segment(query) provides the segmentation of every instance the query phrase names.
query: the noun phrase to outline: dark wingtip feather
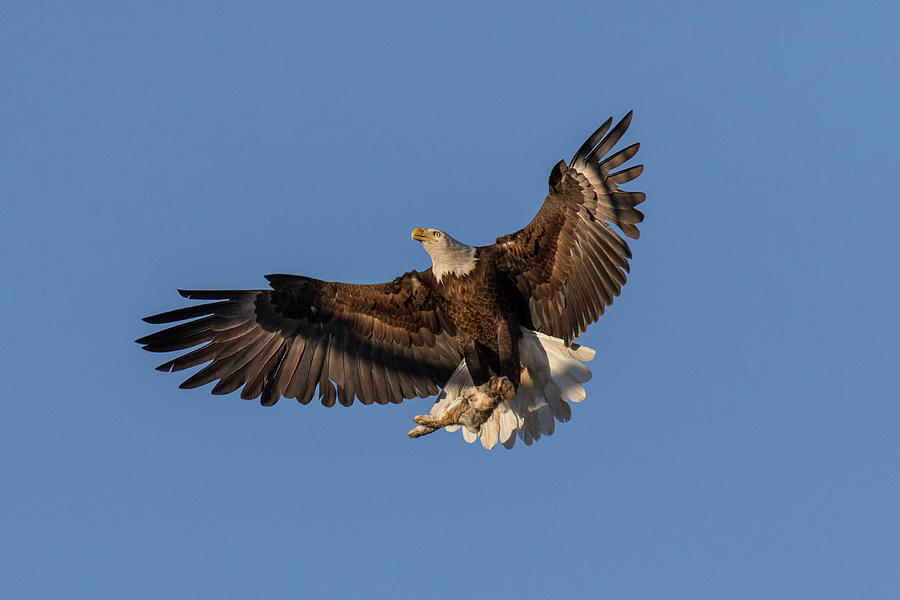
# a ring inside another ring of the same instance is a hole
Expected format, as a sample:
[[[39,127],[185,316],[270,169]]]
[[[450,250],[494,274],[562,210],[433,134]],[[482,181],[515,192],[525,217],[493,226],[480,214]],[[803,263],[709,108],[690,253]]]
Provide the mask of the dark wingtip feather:
[[[150,324],[163,324],[175,321],[174,320],[165,318],[169,314],[167,313],[173,311],[167,311],[169,312],[152,315],[142,318],[142,322],[143,321]]]
[[[277,403],[281,396],[275,397],[272,393],[271,385],[274,380],[274,375],[269,378],[263,390],[259,401],[261,406],[264,406],[268,407],[273,406]]]
[[[633,211],[636,215],[636,217],[634,221],[634,224],[638,224],[643,222],[645,215],[640,211],[636,209],[633,209]]]
[[[241,298],[257,292],[254,290],[186,290],[178,289],[178,291],[184,298],[196,300],[232,300]]]
[[[619,166],[634,156],[640,150],[640,143],[634,143],[627,147],[606,158],[599,163],[599,167],[608,171],[613,169]]]
[[[229,305],[228,300],[224,301],[190,306],[161,313],[144,318],[143,321],[153,324],[164,324],[209,315],[215,313],[219,310]]]
[[[634,110],[630,110],[612,129],[599,144],[594,147],[586,154],[585,158],[590,160],[593,157],[597,157],[598,160],[603,157],[606,153],[610,151],[621,138],[630,125]]]
[[[623,233],[630,238],[635,239],[639,239],[640,235],[640,231],[635,225],[628,223],[623,223],[619,225],[619,226]],[[640,214],[640,219],[636,222],[641,222],[643,219],[643,214]]]
[[[574,163],[578,158],[583,157],[595,146],[599,143],[602,137],[609,128],[612,122],[612,117],[609,117],[601,126],[597,128],[593,134],[588,138],[576,152],[570,164]]]
[[[644,168],[644,164],[639,164],[608,175],[608,178],[618,184],[623,184],[633,180],[642,174]]]

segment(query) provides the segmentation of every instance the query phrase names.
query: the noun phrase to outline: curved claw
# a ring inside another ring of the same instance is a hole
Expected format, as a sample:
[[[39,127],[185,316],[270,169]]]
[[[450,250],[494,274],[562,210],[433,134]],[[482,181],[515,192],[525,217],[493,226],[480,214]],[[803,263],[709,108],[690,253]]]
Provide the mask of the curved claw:
[[[500,377],[492,377],[490,381],[490,387],[497,395],[503,401],[512,399],[516,393],[516,389],[511,380],[504,376]]]

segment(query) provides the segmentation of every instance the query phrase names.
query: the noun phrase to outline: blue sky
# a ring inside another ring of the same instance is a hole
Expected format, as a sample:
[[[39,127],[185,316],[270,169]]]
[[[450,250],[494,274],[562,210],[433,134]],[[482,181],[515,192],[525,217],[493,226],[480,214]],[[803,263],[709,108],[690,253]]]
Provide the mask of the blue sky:
[[[0,165],[4,395],[0,457],[5,493],[1,495],[0,593],[5,597],[468,597],[729,598],[895,598],[900,596],[900,383],[899,120],[897,3],[657,3],[304,5],[300,3],[47,3],[7,3],[0,13]],[[525,225],[543,201],[550,166],[571,154],[600,122],[633,108],[636,114],[626,142],[640,141],[645,173],[629,187],[648,193],[629,283],[611,310],[579,340],[599,350],[587,398],[555,435],[531,447],[489,452],[443,432],[412,442],[405,434],[429,400],[384,407],[323,408],[284,400],[273,408],[176,386],[181,379],[152,370],[159,361],[131,341],[152,330],[139,317],[182,305],[174,288],[258,288],[265,273],[291,272],[350,282],[379,281],[430,263],[408,232],[415,226],[437,226],[474,245]]]

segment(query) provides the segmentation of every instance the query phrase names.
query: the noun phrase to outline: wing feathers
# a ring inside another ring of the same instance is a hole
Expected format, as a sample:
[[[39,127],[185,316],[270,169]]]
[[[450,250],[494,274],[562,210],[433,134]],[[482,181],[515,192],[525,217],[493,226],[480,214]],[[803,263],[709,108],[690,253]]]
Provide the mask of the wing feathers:
[[[384,359],[381,353],[380,346],[373,344],[371,348],[371,357],[373,366],[371,374],[374,387],[374,401],[378,404],[388,404],[388,395],[392,393],[388,384],[385,369]]]
[[[624,170],[609,174],[609,179],[618,184],[622,184],[637,178],[643,171],[645,165],[637,165]],[[635,205],[640,202],[634,202]]]
[[[600,141],[609,128],[612,122],[612,117],[611,117],[601,125],[582,145],[575,154],[571,162],[573,163],[580,158],[585,157]]]
[[[585,157],[586,160],[591,160],[592,157],[597,156],[602,157],[613,148],[613,146],[617,143],[629,126],[633,115],[633,111],[629,111],[613,128],[605,138],[589,153]]]
[[[222,310],[231,303],[227,301],[191,306],[162,313],[144,318],[145,322],[153,324],[161,324],[180,321],[197,317],[208,315],[215,314],[217,310]]]
[[[286,397],[296,398],[302,404],[307,404],[311,399],[317,379],[318,371],[311,372],[315,355],[320,341],[321,325],[316,325],[305,339],[305,348],[297,368],[285,392]]]
[[[200,348],[158,366],[156,369],[163,372],[178,371],[210,361],[217,356],[218,351],[222,348],[222,344],[215,342],[211,342]]]
[[[374,367],[371,361],[369,344],[360,344],[356,354],[356,361],[357,373],[359,385],[357,391],[357,396],[363,404],[369,405],[373,403],[375,399],[372,371]]]
[[[243,300],[256,294],[256,292],[245,290],[186,290],[178,289],[179,294],[188,299],[201,300]]]
[[[356,338],[351,335],[346,335],[341,350],[341,383],[338,384],[338,391],[339,401],[343,406],[350,406],[358,395],[358,381],[357,368],[353,358],[356,354]]]
[[[433,395],[461,360],[461,351],[441,324],[447,321],[431,304],[432,274],[413,271],[389,283],[366,286],[325,282],[300,276],[270,275],[273,291],[179,290],[183,297],[213,301],[153,315],[145,320],[154,324],[177,323],[137,340],[149,351],[166,352],[200,346],[157,367],[161,371],[176,371],[208,363],[181,384],[182,388],[193,388],[213,382],[212,394],[226,394],[240,389],[241,398],[260,398],[261,404],[272,405],[281,397],[292,397],[305,404],[316,394],[325,406],[349,405],[358,397],[363,404],[397,402],[410,397]]]
[[[242,399],[253,399],[260,396],[269,375],[285,350],[284,340],[279,336],[275,336],[253,360],[245,366],[244,386],[240,395]]]
[[[639,149],[641,143],[635,143],[619,151],[600,162],[598,165],[601,169],[608,171],[619,166],[634,156]]]
[[[341,401],[341,404],[349,405],[352,401],[351,397],[347,403],[347,399],[342,397],[345,393],[343,386],[344,377],[343,360],[344,351],[343,347],[344,343],[343,330],[339,328],[335,333],[330,345],[329,352],[329,363],[328,365],[329,377],[335,384],[337,396]]]
[[[186,340],[191,340],[199,334],[203,334],[211,330],[211,325],[215,320],[215,316],[209,316],[201,319],[180,325],[174,326],[160,332],[143,337],[136,340],[137,343],[144,345],[144,349],[155,352],[166,351],[170,349],[179,349],[196,345],[196,342],[187,346],[173,347],[182,343]]]
[[[519,290],[528,298],[531,319],[537,330],[570,342],[603,314],[624,285],[631,251],[612,225],[631,238],[639,238],[638,225],[645,216],[634,207],[645,200],[644,193],[619,190],[617,185],[634,180],[643,172],[643,165],[632,166],[610,173],[636,155],[640,145],[635,143],[606,156],[621,139],[631,122],[631,111],[610,129],[611,119],[607,120],[579,149],[568,166],[557,164],[551,172],[549,193],[541,209],[528,226],[513,234],[499,238],[490,249],[497,264],[511,276]]]
[[[271,378],[269,385],[265,388],[261,399],[261,403],[267,406],[272,405],[276,402],[283,396],[286,396],[286,389],[290,382],[293,373],[296,369],[302,354],[305,345],[303,337],[299,337],[290,338],[285,341],[285,349],[279,365],[275,372],[275,376]]]

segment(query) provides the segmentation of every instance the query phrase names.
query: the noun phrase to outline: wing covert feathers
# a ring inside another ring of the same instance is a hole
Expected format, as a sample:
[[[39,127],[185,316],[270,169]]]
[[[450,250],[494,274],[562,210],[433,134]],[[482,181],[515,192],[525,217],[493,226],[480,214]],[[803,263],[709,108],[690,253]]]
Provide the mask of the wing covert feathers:
[[[160,371],[177,371],[208,363],[181,384],[181,388],[193,388],[217,381],[211,393],[224,395],[240,388],[243,399],[259,398],[262,405],[273,405],[282,397],[291,397],[307,404],[315,394],[325,406],[350,405],[356,397],[365,404],[399,402],[406,398],[433,396],[458,364],[462,354],[451,334],[442,328],[431,298],[432,274],[412,271],[391,282],[373,285],[341,284],[292,275],[269,275],[272,290],[179,291],[185,298],[215,301],[173,310],[145,318],[148,323],[165,324],[183,322],[135,340],[148,350],[160,353],[195,348],[158,366]]]
[[[629,268],[630,248],[614,227],[630,238],[639,238],[638,226],[644,215],[634,207],[645,200],[644,193],[621,190],[618,185],[634,180],[643,172],[643,165],[637,165],[610,172],[624,164],[637,153],[640,145],[636,143],[610,154],[629,126],[632,116],[630,112],[610,130],[612,119],[607,120],[577,151],[569,165],[561,162],[551,170],[549,193],[536,217],[522,230],[500,238],[489,248],[498,264],[509,274],[528,301],[535,330],[570,342],[598,319],[619,294]]]

